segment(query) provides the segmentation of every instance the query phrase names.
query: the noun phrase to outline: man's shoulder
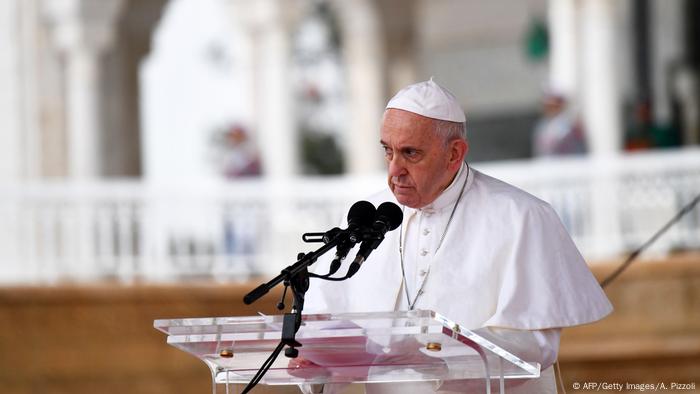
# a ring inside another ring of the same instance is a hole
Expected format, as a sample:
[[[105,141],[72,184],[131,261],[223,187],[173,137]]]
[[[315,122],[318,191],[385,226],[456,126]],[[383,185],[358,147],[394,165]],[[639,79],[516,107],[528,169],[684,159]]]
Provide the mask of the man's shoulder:
[[[484,196],[489,203],[501,208],[510,207],[517,209],[519,211],[528,211],[534,209],[543,209],[547,210],[551,209],[550,204],[516,186],[478,171],[475,171],[475,176],[473,188],[478,193]]]

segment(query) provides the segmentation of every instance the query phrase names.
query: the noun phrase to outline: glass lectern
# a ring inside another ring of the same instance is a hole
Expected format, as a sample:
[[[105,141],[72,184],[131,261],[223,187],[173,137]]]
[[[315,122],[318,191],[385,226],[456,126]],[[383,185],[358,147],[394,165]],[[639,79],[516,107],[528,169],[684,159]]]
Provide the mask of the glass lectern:
[[[302,344],[297,359],[280,356],[259,383],[269,385],[427,381],[466,379],[485,379],[486,393],[490,392],[491,379],[497,379],[503,392],[504,379],[540,377],[540,364],[523,360],[436,312],[425,310],[401,312],[327,314],[305,315],[295,339]],[[155,320],[154,327],[168,335],[168,343],[203,360],[210,367],[215,393],[217,384],[248,383],[280,341],[283,316],[254,316],[248,317],[199,318],[166,320]]]

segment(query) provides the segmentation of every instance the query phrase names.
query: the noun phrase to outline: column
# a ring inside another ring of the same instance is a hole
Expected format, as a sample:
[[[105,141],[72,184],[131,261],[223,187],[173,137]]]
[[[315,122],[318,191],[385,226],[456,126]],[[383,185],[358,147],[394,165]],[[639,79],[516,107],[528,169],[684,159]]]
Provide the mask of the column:
[[[52,26],[52,34],[53,42],[65,59],[65,85],[67,105],[66,121],[68,133],[69,173],[71,177],[78,179],[88,179],[95,178],[101,174],[100,153],[100,137],[102,130],[102,97],[100,83],[100,56],[113,45],[117,20],[123,6],[123,0],[46,0],[44,4],[47,16]]]
[[[0,182],[12,182],[20,179],[21,169],[21,137],[22,133],[21,122],[21,103],[20,56],[21,50],[19,28],[19,7],[18,0],[8,0],[0,2],[0,53],[4,54],[0,58],[0,86],[4,86],[0,91]]]
[[[673,84],[673,76],[669,76],[668,69],[669,59],[680,59],[683,55],[683,28],[682,24],[683,18],[684,2],[674,1],[652,0],[650,6],[652,34],[650,42],[653,46],[652,57],[652,82],[654,118],[658,123],[667,124],[671,121],[671,91],[668,87],[669,82]]]
[[[21,113],[20,98],[20,63],[19,58],[20,50],[18,18],[20,14],[18,0],[8,0],[0,2],[0,60],[0,95],[0,188],[6,188],[21,178],[21,145],[20,140],[22,133],[20,113]],[[19,215],[19,199],[5,191],[3,197],[0,201],[0,220],[2,224],[0,228],[0,259],[4,260],[0,268],[0,283],[10,283],[23,279],[28,270],[24,269],[31,261],[22,261],[19,252],[19,245],[21,241]]]
[[[295,16],[294,11],[299,2],[293,1],[259,0],[229,0],[231,12],[237,25],[248,39],[250,51],[251,90],[250,94],[253,101],[253,127],[261,151],[264,176],[276,180],[283,180],[299,174],[299,150],[289,71],[291,44],[291,26]]]
[[[44,10],[50,26],[51,40],[65,62],[64,87],[66,103],[66,116],[68,164],[68,172],[70,179],[82,181],[93,181],[102,174],[100,143],[103,132],[102,106],[103,92],[100,82],[100,57],[113,44],[118,17],[124,2],[120,0],[44,0]],[[95,222],[95,209],[89,197],[73,202],[74,206],[63,211],[62,245],[67,258],[57,269],[60,276],[81,279],[93,279],[101,274],[97,264],[93,226]],[[91,184],[86,184],[76,189],[78,195],[89,195]]]
[[[616,155],[620,149],[622,136],[618,79],[615,73],[616,42],[615,29],[615,0],[585,0],[580,3],[580,17],[582,32],[582,63],[583,115],[589,139],[589,149],[592,156],[597,157],[607,157]]]
[[[41,125],[41,109],[40,96],[41,90],[40,69],[43,65],[39,56],[43,48],[39,39],[40,17],[36,0],[6,0],[0,6],[0,87],[0,161],[0,181],[14,181],[39,177],[41,173],[42,156]]]
[[[381,172],[384,167],[379,142],[379,134],[381,119],[386,102],[384,88],[385,84],[383,72],[384,62],[384,52],[381,27],[376,3],[366,0],[351,1],[339,1],[335,3],[340,11],[339,15],[343,37],[343,50],[348,74],[349,116],[347,161],[348,174],[364,174]]]
[[[578,72],[577,68],[578,60],[578,49],[576,14],[576,7],[575,0],[550,0],[548,4],[548,23],[550,31],[550,74],[549,81],[550,87],[566,96],[569,100],[576,99]]]
[[[591,185],[592,233],[591,257],[609,257],[621,249],[621,232],[619,220],[617,161],[622,139],[622,124],[620,114],[619,82],[615,74],[616,38],[614,30],[615,24],[615,0],[585,0],[578,3],[582,42],[581,69],[583,118],[587,134],[593,184]]]

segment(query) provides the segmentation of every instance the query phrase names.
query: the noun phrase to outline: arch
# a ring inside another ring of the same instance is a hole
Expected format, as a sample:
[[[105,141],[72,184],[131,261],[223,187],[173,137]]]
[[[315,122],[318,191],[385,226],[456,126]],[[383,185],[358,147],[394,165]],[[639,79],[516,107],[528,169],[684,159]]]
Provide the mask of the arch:
[[[151,51],[153,34],[169,0],[128,0],[115,29],[116,39],[114,45],[101,60],[101,84],[104,101],[102,119],[102,133],[99,150],[102,161],[101,175],[107,177],[137,177],[142,175],[142,124],[140,103],[142,99],[139,73],[142,62]]]

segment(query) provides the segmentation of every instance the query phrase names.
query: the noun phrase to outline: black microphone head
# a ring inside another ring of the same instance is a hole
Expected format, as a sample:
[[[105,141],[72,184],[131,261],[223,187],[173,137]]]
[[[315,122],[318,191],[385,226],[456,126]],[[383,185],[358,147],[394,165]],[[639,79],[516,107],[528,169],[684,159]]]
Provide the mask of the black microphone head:
[[[370,226],[372,223],[376,215],[376,210],[373,204],[367,201],[362,200],[353,204],[350,209],[348,213],[347,220],[349,226]]]
[[[390,202],[384,202],[380,204],[376,211],[376,220],[384,223],[387,227],[387,231],[391,231],[399,227],[402,222],[403,218],[403,213],[401,209],[397,204]]]

